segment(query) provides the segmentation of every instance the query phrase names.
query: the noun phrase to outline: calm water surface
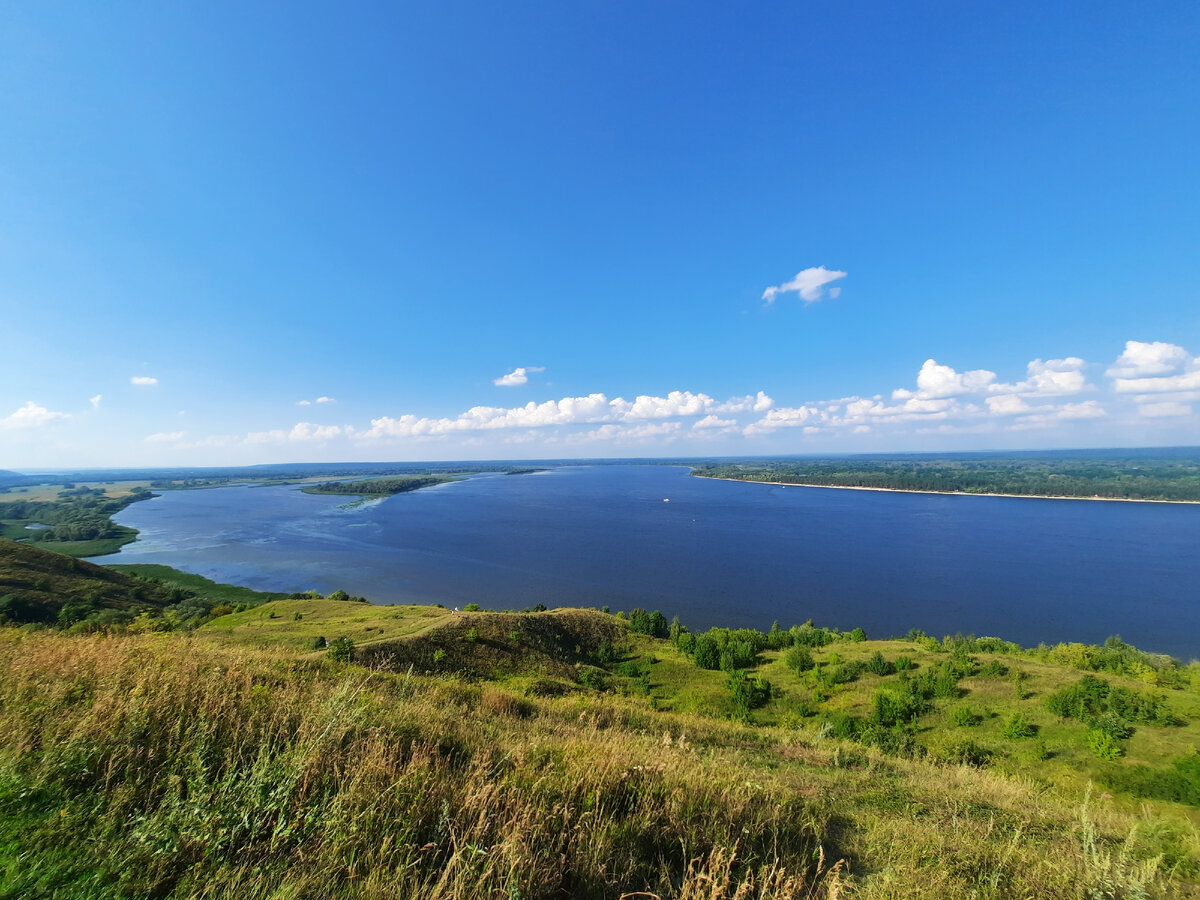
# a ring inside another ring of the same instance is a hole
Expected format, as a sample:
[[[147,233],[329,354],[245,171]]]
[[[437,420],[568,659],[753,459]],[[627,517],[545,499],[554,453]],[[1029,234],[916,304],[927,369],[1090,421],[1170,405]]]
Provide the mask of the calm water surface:
[[[657,608],[696,629],[718,624],[766,628],[776,618],[785,626],[806,619],[884,637],[918,627],[937,635],[956,632],[997,635],[1026,644],[1064,640],[1100,641],[1115,632],[1134,644],[1188,658],[1200,656],[1200,506],[947,496],[770,486],[693,478],[682,468],[651,466],[570,467],[530,476],[485,475],[345,510],[347,498],[303,494],[293,487],[240,487],[174,492],[130,506],[114,518],[141,531],[140,540],[100,562],[162,563],[222,581],[268,590],[344,589],[379,602],[479,603],[486,608],[517,608],[535,604]]]

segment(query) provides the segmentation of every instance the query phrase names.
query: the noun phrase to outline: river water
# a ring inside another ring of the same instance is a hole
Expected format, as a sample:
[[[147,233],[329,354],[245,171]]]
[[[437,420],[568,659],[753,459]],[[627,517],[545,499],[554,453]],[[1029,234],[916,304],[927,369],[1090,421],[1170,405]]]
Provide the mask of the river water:
[[[1000,636],[1026,645],[1063,640],[1098,642],[1113,633],[1138,646],[1185,658],[1200,657],[1200,506],[891,493],[739,483],[695,478],[678,467],[609,465],[565,468],[529,475],[486,475],[344,509],[349,498],[304,494],[294,487],[237,487],[172,492],[125,508],[114,520],[141,530],[139,540],[99,563],[162,563],[222,581],[268,590],[342,589],[379,603],[410,602],[506,609],[537,604],[656,608],[696,629],[717,625],[767,627],[776,619],[785,627],[806,619],[846,629],[861,625],[872,636],[900,635],[915,626],[937,636],[958,632]]]

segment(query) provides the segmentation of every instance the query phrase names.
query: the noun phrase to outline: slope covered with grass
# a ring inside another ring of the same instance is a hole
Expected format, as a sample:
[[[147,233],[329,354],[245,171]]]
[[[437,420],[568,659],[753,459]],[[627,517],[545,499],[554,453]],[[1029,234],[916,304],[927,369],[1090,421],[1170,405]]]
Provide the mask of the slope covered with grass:
[[[167,590],[106,568],[31,545],[0,539],[0,620],[18,624],[33,622],[51,623],[60,621],[65,609],[69,621],[104,610],[128,612],[161,609],[170,602]]]
[[[466,681],[336,663],[325,654],[240,646],[185,635],[75,636],[7,630],[0,640],[0,896],[119,897],[615,897],[640,891],[666,898],[1184,896],[1196,874],[1185,867],[1195,836],[1181,820],[1128,810],[1092,793],[1051,789],[986,769],[886,756],[879,751],[778,726],[758,726],[651,709],[643,698],[589,690],[563,697],[537,696],[514,682]]]

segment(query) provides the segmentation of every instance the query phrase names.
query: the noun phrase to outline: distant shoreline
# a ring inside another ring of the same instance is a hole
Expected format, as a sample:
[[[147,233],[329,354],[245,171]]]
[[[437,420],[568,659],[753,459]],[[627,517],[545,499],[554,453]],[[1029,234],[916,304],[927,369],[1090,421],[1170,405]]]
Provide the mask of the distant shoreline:
[[[982,493],[976,492],[905,489],[865,486],[808,484],[799,482],[764,481],[720,476],[698,475],[693,472],[692,477],[748,484],[759,484],[790,487],[821,488],[839,490],[867,491],[979,497],[994,497],[1024,499],[1042,499],[1161,504],[1192,505],[1200,505],[1200,501],[1068,496],[1058,495],[997,493]]]

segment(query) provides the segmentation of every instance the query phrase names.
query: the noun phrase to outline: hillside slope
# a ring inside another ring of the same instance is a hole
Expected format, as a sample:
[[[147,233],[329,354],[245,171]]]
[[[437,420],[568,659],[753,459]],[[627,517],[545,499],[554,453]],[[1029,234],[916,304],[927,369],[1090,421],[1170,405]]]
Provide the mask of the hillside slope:
[[[88,562],[44,550],[32,545],[0,539],[0,620],[15,623],[56,622],[65,607],[74,607],[81,611],[112,610],[130,611],[160,609],[172,601],[168,590]]]
[[[77,636],[0,629],[0,897],[104,898],[231,896],[242,898],[521,898],[528,900],[646,896],[700,900],[789,898],[1024,897],[1055,898],[1197,896],[1195,827],[1152,809],[1129,809],[1093,791],[1065,791],[967,765],[892,757],[836,738],[650,709],[642,698],[592,691],[557,697],[534,694],[519,685],[371,669],[293,650],[234,646],[184,635]]]

